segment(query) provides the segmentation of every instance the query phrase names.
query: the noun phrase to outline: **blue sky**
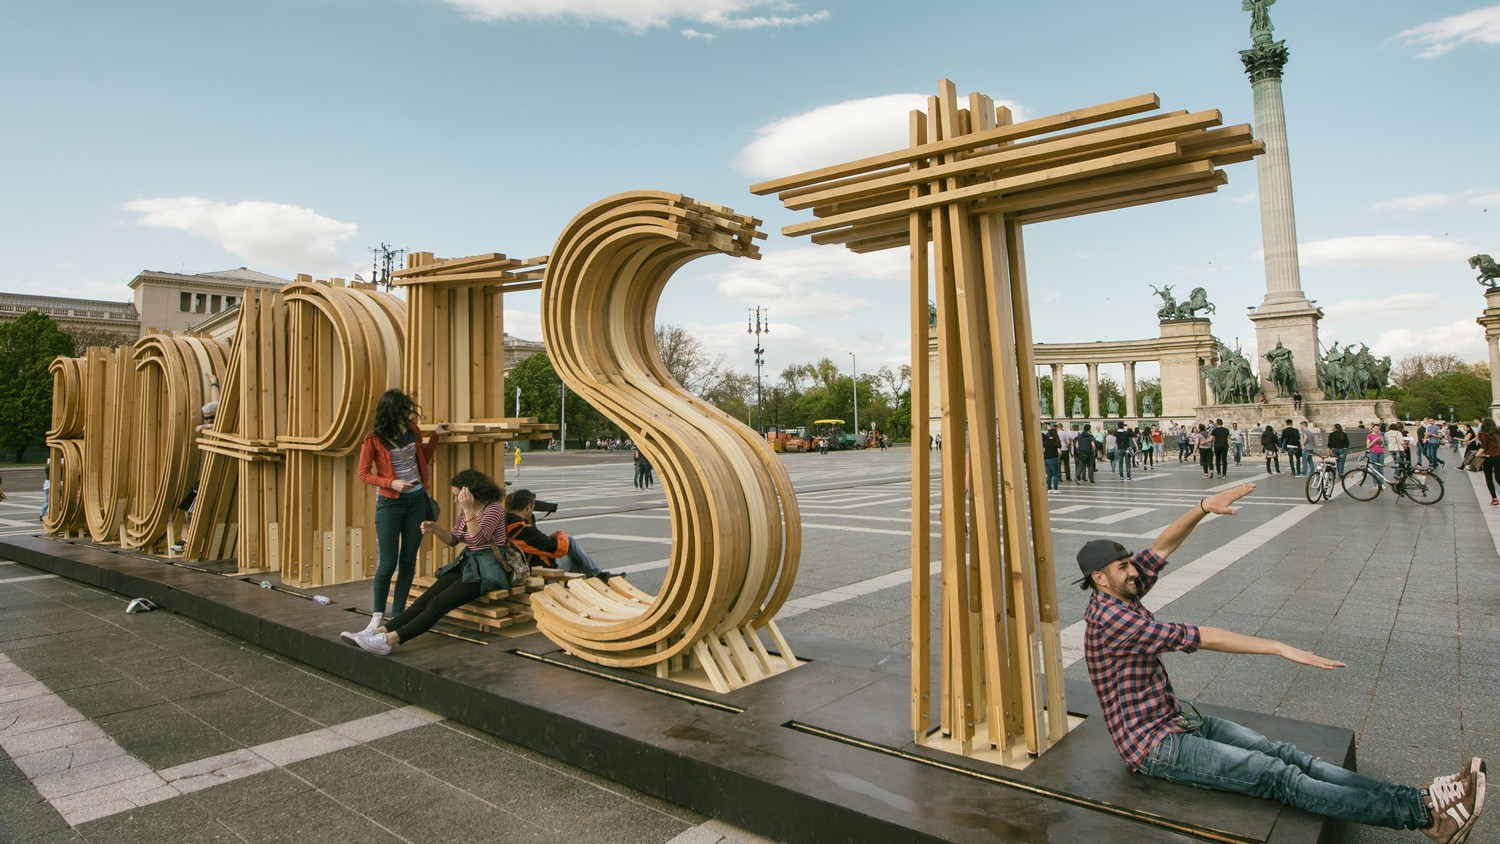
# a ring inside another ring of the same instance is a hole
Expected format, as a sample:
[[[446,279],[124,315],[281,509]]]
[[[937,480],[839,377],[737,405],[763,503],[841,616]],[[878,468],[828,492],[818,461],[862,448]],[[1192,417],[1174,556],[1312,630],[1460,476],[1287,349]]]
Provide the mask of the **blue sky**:
[[[0,242],[7,257],[0,290],[128,300],[127,282],[142,269],[201,272],[244,266],[281,276],[368,274],[371,247],[382,241],[447,257],[493,251],[525,256],[545,254],[568,219],[598,198],[627,189],[668,189],[765,219],[764,260],[703,259],[683,269],[666,289],[657,319],[686,326],[742,371],[753,368],[745,309],[768,307],[767,371],[825,356],[865,371],[909,361],[904,250],[863,257],[779,235],[780,227],[804,218],[746,190],[760,180],[904,144],[908,104],[946,77],[1037,117],[1147,92],[1160,94],[1163,109],[1222,109],[1227,125],[1253,121],[1251,91],[1236,52],[1249,46],[1249,16],[1238,0],[855,2],[723,0],[140,0],[108,4],[28,2],[7,9],[8,47],[0,61],[6,132],[0,132]],[[1281,1],[1269,11],[1292,56],[1283,81],[1305,293],[1324,307],[1323,342],[1368,342],[1379,355],[1439,351],[1482,360],[1481,292],[1465,262],[1474,252],[1500,253],[1500,179],[1493,146],[1500,135],[1500,4]],[[1048,343],[1154,337],[1154,285],[1204,286],[1218,307],[1213,330],[1226,342],[1254,343],[1245,311],[1265,294],[1254,164],[1235,164],[1219,194],[1028,227],[1026,241],[1036,339]],[[508,299],[507,330],[539,338],[538,297]]]

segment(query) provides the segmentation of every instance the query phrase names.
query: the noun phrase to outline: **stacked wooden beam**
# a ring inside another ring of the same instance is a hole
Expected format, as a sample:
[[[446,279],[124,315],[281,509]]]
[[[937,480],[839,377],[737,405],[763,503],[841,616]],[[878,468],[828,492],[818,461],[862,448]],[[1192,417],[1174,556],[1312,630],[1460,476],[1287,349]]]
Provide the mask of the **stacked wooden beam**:
[[[1219,166],[1247,160],[1262,150],[1247,126],[1221,128],[1218,111],[1131,117],[1160,106],[1153,93],[1017,124],[988,97],[972,93],[962,109],[954,85],[945,79],[925,112],[911,113],[909,148],[754,185],[755,194],[777,193],[790,209],[810,209],[816,219],[784,228],[786,235],[810,235],[817,243],[841,243],[857,253],[907,246],[911,251],[912,406],[926,408],[931,389],[940,391],[943,443],[939,681],[940,701],[932,703],[929,495],[929,450],[912,449],[912,729],[921,742],[937,727],[966,753],[974,751],[974,739],[1013,757],[1040,753],[1067,732],[1052,541],[1044,487],[1038,399],[1030,385],[1034,366],[1021,227],[1026,224],[1212,192],[1226,180]],[[936,301],[940,383],[927,382],[927,302]],[[913,442],[922,442],[929,432],[925,413],[913,418]]]
[[[778,458],[754,431],[683,389],[661,365],[654,339],[656,304],[666,281],[684,263],[709,253],[758,258],[756,221],[718,206],[667,193],[631,192],[604,199],[578,214],[559,236],[542,285],[544,334],[554,365],[565,382],[623,430],[651,460],[668,495],[673,541],[669,568],[659,594],[628,602],[586,580],[550,585],[531,602],[539,629],[566,650],[587,660],[615,666],[665,666],[674,656],[693,651],[721,689],[736,686],[775,670],[758,633],[766,629],[789,662],[792,655],[773,623],[795,578],[801,545],[800,518],[791,483]]]
[[[403,385],[426,416],[425,428],[440,422],[447,428],[429,468],[430,492],[445,508],[444,524],[452,524],[448,479],[465,468],[476,468],[501,481],[505,472],[504,443],[512,440],[546,438],[553,429],[530,418],[506,417],[505,402],[503,294],[539,288],[546,256],[517,260],[498,253],[440,260],[427,251],[407,255],[407,268],[394,275],[407,294],[407,325]],[[427,576],[447,562],[453,551],[435,542],[425,543],[418,559],[417,574]]]
[[[84,402],[83,495],[84,515],[93,541],[103,543],[117,543],[121,540],[131,489],[131,459],[136,440],[133,407],[136,396],[132,346],[122,346],[115,348],[91,347],[86,350],[83,383],[89,387]]]
[[[247,289],[242,300],[239,323],[221,382],[220,405],[212,428],[198,436],[198,446],[204,453],[198,498],[186,537],[185,557],[192,560],[237,558],[237,570],[243,573],[279,570],[278,542],[280,497],[284,464],[277,446],[277,433],[284,425],[287,409],[286,340],[286,309],[280,292]]]
[[[531,577],[525,583],[506,590],[496,590],[482,595],[477,599],[445,615],[443,620],[454,625],[480,631],[493,633],[527,623],[532,619],[531,602],[532,594],[544,589],[545,581],[539,577]],[[412,584],[411,597],[413,601],[433,585],[434,578],[427,576],[418,576]]]
[[[196,428],[204,422],[202,408],[210,399],[209,379],[222,377],[226,351],[223,342],[207,338],[151,334],[138,340],[133,351],[136,394],[132,421],[136,434],[130,462],[132,478],[123,536],[125,546],[161,554],[175,537],[185,514],[177,507],[189,490],[198,483],[201,457],[195,444]]]
[[[406,304],[394,296],[373,290],[314,283],[301,276],[299,281],[285,288],[288,402],[285,428],[278,432],[277,445],[286,459],[279,536],[280,571],[285,584],[310,587],[341,583],[373,576],[376,562],[374,511],[367,486],[357,479],[358,446],[373,426],[375,406],[382,392],[400,386]]]
[[[47,513],[43,520],[43,527],[49,533],[80,534],[86,526],[82,504],[85,411],[87,390],[85,358],[58,357],[48,366],[53,378],[53,396],[52,419],[46,440],[49,450],[48,480],[49,484]]]

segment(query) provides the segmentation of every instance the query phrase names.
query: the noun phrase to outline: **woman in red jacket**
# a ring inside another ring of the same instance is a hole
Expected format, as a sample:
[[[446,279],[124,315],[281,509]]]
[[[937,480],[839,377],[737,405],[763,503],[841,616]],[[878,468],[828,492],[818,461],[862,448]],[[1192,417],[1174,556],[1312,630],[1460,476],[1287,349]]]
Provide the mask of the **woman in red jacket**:
[[[362,442],[358,470],[359,480],[376,487],[376,525],[378,562],[374,582],[372,617],[366,631],[378,629],[385,618],[387,596],[395,573],[395,592],[392,602],[392,613],[399,613],[405,608],[414,574],[416,555],[422,540],[421,523],[435,516],[429,513],[429,463],[443,429],[440,424],[432,429],[425,444],[416,421],[420,416],[419,408],[401,389],[390,389],[382,395],[376,407],[374,428]]]

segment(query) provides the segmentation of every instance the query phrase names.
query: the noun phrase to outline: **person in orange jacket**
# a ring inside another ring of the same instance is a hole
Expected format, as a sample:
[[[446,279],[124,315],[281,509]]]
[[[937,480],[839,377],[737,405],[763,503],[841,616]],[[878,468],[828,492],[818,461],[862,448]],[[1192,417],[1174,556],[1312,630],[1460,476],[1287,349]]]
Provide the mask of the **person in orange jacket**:
[[[557,531],[549,535],[535,527],[534,512],[536,497],[529,489],[517,489],[508,493],[505,500],[507,534],[510,542],[527,555],[528,561],[533,567],[540,566],[597,577],[606,582],[615,574],[600,570],[594,561],[573,538],[562,531]]]

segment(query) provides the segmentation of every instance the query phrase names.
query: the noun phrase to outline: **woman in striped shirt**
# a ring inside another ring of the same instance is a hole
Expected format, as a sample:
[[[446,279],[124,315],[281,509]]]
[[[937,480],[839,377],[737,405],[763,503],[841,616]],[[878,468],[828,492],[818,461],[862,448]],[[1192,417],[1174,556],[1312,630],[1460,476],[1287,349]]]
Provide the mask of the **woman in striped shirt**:
[[[341,637],[367,651],[382,655],[389,654],[392,648],[428,630],[444,615],[490,591],[510,588],[511,584],[493,549],[506,543],[505,510],[501,500],[501,490],[494,480],[474,468],[457,473],[450,481],[457,514],[453,528],[444,528],[434,521],[422,521],[421,530],[450,546],[462,544],[464,549],[454,560],[436,572],[436,581],[409,607],[369,632],[344,632]]]

